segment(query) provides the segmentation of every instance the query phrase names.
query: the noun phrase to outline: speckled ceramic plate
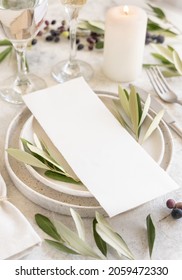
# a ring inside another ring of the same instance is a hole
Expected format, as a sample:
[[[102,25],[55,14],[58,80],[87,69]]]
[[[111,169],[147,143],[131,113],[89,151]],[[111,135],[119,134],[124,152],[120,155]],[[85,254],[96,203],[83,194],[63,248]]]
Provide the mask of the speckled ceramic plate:
[[[30,200],[40,206],[52,211],[67,215],[70,215],[70,207],[74,208],[82,217],[95,217],[95,211],[99,210],[101,212],[105,215],[106,214],[99,204],[97,200],[93,197],[81,197],[65,194],[57,191],[48,187],[36,179],[31,175],[23,164],[15,160],[6,153],[5,154],[5,163],[9,174],[11,178],[18,190]],[[22,128],[27,120],[32,114],[25,108],[21,113],[14,118],[9,126],[6,137],[5,149],[9,148],[7,147],[19,148],[19,141],[20,135]],[[164,155],[161,162],[160,166],[166,170],[170,164],[172,153],[172,137],[170,132],[168,128],[164,122],[160,122],[160,128],[162,132],[165,144]]]
[[[20,137],[25,139],[34,144],[34,135],[36,134],[41,141],[49,148],[50,152],[53,157],[56,157],[56,161],[69,173],[68,168],[73,172],[68,164],[63,157],[49,139],[44,131],[33,116],[30,116],[24,125],[20,134]],[[49,178],[43,173],[46,172],[42,169],[33,167],[29,165],[25,165],[28,170],[31,174],[31,175],[44,184],[56,190],[67,194],[72,195],[83,197],[91,197],[93,196],[83,184],[76,184],[66,183]],[[150,137],[142,144],[143,149],[159,164],[160,164],[164,154],[164,140],[162,132],[160,127],[157,127]],[[115,107],[113,102],[114,98],[117,103],[118,108],[121,109],[121,106],[118,98],[108,94],[100,95],[100,97],[107,106],[112,113],[115,114]],[[152,117],[148,115],[141,129],[140,136],[142,137],[150,124]],[[22,144],[20,140],[20,148],[24,150],[24,149]]]

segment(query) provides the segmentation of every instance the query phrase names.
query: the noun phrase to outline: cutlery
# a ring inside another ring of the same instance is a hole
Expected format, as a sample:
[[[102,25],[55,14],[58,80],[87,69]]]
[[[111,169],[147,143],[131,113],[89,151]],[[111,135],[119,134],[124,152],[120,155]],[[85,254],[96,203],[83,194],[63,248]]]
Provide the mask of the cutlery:
[[[161,99],[166,102],[171,103],[177,103],[181,105],[182,105],[182,101],[178,100],[178,98],[174,91],[171,89],[164,77],[159,68],[155,66],[156,67],[150,67],[150,68],[146,70],[147,74],[154,89]]]
[[[170,128],[174,131],[181,137],[182,137],[182,128],[178,126],[178,125],[173,117],[165,110],[165,112],[163,118],[163,119]],[[162,105],[152,96],[151,97],[151,106],[150,104],[151,109],[157,113],[161,110],[164,109]],[[145,102],[149,93],[146,91],[136,86],[135,87],[135,88],[139,94],[142,100]]]

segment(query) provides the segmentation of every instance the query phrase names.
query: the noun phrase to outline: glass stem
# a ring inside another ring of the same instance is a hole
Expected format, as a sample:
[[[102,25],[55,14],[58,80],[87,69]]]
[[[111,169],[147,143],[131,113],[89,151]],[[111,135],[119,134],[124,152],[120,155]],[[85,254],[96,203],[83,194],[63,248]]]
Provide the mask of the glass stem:
[[[70,49],[69,64],[71,65],[75,65],[77,64],[76,59],[76,38],[77,24],[78,16],[80,8],[75,8],[69,7],[71,8],[67,8],[67,12],[69,16],[70,24],[69,22],[70,36]]]
[[[17,64],[18,71],[17,80],[20,81],[18,82],[23,84],[28,83],[27,72],[28,74],[28,69],[26,60],[25,51],[26,53],[27,42],[19,44],[14,44],[15,52],[16,50]]]

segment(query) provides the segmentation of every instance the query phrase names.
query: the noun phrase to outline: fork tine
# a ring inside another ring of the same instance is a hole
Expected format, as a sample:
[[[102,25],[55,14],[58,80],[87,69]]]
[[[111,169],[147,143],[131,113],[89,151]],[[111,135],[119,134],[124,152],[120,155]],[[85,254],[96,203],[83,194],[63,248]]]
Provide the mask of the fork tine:
[[[160,79],[161,83],[162,85],[163,83],[163,86],[167,92],[168,90],[169,92],[170,88],[163,75],[158,67],[156,67],[158,66],[154,67],[156,72],[160,78],[161,80]]]
[[[158,71],[157,71],[156,67],[152,67],[153,74],[154,78],[154,80],[157,84],[159,88],[161,94],[163,94],[167,90],[164,84],[163,85],[163,81],[162,81],[160,76],[159,75]]]
[[[146,71],[150,81],[153,87],[158,94],[161,94],[162,91],[161,84],[160,84],[155,72],[153,68],[153,67],[150,68],[146,70],[148,71]]]

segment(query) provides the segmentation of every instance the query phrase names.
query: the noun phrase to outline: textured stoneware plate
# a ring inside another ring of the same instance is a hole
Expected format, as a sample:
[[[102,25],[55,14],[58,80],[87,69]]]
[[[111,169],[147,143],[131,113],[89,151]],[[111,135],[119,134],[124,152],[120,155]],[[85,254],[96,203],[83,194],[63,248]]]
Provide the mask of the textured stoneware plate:
[[[76,184],[66,183],[48,178],[44,173],[45,171],[39,168],[35,168],[30,166],[31,165],[26,165],[26,167],[31,174],[31,175],[44,184],[56,190],[67,194],[72,195],[83,197],[92,197],[92,195],[83,184],[79,185]],[[20,134],[20,138],[24,138],[34,144],[34,134],[36,134],[41,141],[46,144],[50,151],[52,151],[51,155],[58,156],[59,152],[52,143],[47,136],[41,127],[37,122],[33,116],[30,116],[24,125]],[[160,127],[158,127],[153,133],[142,145],[142,146],[147,153],[160,165],[162,159],[164,154],[164,145],[165,147],[163,135]],[[100,97],[109,109],[113,114],[115,113],[113,105],[113,98],[117,101],[119,106],[118,98],[108,94],[100,95]],[[143,136],[153,117],[148,116],[145,121],[142,127],[140,135]],[[67,168],[65,167],[64,158],[60,157],[58,161],[63,168],[69,173]],[[23,146],[20,140],[20,148],[23,149]]]
[[[74,209],[83,217],[94,217],[97,210],[105,214],[104,210],[102,209],[97,200],[93,197],[79,197],[59,192],[47,186],[36,179],[29,173],[25,165],[15,160],[6,153],[5,154],[5,163],[9,174],[17,189],[31,201],[46,209],[60,213],[66,215],[70,215],[70,206]],[[26,108],[14,118],[9,126],[6,137],[5,149],[9,148],[7,147],[19,148],[19,144],[20,134],[25,123],[32,114]],[[171,161],[173,147],[172,142],[172,137],[170,132],[168,128],[164,122],[160,122],[160,126],[163,136],[165,145],[164,146],[164,154],[160,166],[166,171]]]

